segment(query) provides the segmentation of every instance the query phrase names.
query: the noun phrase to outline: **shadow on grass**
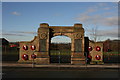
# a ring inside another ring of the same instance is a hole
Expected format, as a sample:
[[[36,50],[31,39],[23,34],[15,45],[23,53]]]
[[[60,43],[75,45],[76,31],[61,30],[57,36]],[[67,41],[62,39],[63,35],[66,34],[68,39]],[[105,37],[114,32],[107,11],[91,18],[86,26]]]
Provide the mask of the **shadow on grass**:
[[[18,61],[19,59],[19,55],[17,54],[3,54],[2,57],[2,61]]]
[[[120,56],[116,55],[111,55],[113,56],[104,56],[103,60],[105,64],[106,63],[119,63],[120,61]]]
[[[14,49],[9,49],[5,51],[4,49],[2,52],[2,61],[18,61],[19,59],[19,49],[18,51],[15,47]]]

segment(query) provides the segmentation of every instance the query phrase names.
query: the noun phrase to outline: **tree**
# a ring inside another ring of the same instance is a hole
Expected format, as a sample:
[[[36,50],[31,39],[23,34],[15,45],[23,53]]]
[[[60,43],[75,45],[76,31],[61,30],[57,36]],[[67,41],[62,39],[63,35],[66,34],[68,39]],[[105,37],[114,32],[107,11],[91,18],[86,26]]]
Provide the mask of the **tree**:
[[[92,28],[91,33],[92,34],[90,34],[93,39],[93,41],[97,42],[97,37],[98,39],[97,33],[98,29],[96,25],[95,27]]]
[[[95,41],[93,42],[101,41],[102,37],[102,34],[101,36],[99,29],[98,31],[98,26],[95,24],[94,26],[90,27],[89,26],[85,27],[85,28],[88,33],[87,34],[91,40]]]
[[[102,30],[100,30],[98,25],[94,24],[92,27],[91,29],[90,27],[89,35],[90,39],[94,41],[94,42],[101,41],[104,39],[104,34]]]

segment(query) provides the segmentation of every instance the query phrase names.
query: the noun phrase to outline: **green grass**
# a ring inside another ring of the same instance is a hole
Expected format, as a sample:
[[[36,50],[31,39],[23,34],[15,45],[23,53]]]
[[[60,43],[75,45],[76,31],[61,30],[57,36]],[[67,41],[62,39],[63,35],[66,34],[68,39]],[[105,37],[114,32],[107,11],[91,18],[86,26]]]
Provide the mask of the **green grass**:
[[[50,50],[50,55],[71,55],[71,51],[56,51],[52,50],[51,52]]]
[[[104,52],[103,55],[118,55],[116,56],[120,55],[120,52]]]
[[[3,49],[2,52],[2,61],[18,61],[19,59],[19,50],[18,52],[17,48],[10,48],[8,49]]]
[[[6,49],[2,49],[2,55],[18,55],[19,54],[19,50],[16,48],[8,48]]]
[[[9,54],[13,55],[20,54],[18,53],[20,52],[16,51],[12,50],[14,51],[2,51],[3,56],[5,54]]]

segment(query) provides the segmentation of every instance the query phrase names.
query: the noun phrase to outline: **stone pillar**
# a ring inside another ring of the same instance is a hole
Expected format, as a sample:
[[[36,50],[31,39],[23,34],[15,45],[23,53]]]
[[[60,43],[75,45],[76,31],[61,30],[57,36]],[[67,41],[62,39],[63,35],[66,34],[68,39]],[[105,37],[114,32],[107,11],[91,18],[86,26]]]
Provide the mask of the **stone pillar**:
[[[74,27],[74,32],[73,37],[74,35],[73,40],[74,44],[74,48],[72,52],[71,59],[71,64],[85,64],[85,60],[84,51],[84,29],[82,28],[82,24],[75,24]]]
[[[39,64],[49,64],[50,63],[49,56],[49,25],[45,23],[41,24],[40,23],[40,28],[38,29],[39,43],[40,44],[39,49],[40,53],[38,55],[37,61],[35,61]]]

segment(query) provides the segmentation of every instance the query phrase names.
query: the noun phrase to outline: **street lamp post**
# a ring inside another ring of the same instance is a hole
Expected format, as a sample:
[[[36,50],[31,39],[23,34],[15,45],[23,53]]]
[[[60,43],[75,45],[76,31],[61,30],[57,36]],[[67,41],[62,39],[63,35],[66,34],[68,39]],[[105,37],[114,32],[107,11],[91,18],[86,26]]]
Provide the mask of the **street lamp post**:
[[[31,54],[32,60],[32,68],[36,67],[35,66],[34,60],[36,57],[36,55],[34,53],[35,52],[34,50],[32,55]]]

